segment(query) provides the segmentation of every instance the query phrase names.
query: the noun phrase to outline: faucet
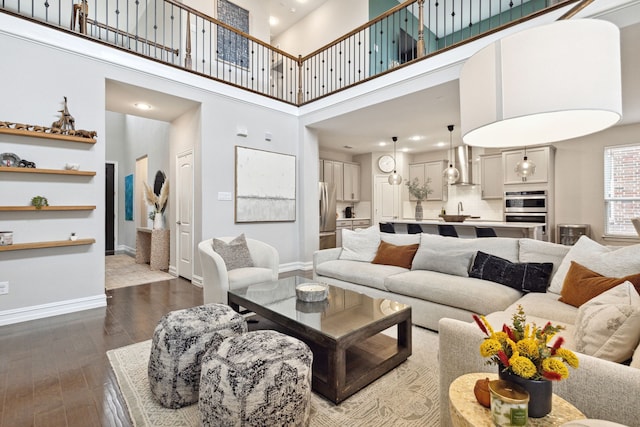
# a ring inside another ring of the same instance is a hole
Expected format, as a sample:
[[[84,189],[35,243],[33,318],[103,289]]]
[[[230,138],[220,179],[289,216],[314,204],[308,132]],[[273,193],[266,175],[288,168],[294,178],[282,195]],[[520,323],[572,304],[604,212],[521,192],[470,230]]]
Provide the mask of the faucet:
[[[464,210],[462,202],[460,201],[458,204],[457,208],[458,212],[458,215],[460,215],[460,213]]]

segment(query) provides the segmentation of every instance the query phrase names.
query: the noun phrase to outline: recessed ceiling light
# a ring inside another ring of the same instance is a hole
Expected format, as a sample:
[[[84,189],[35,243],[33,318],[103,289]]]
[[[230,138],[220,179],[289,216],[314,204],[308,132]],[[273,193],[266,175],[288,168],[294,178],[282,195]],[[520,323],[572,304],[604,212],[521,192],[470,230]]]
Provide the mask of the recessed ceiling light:
[[[297,0],[297,2],[303,4],[307,2],[307,0]]]
[[[270,16],[269,18],[269,22],[271,26],[275,26],[279,24],[279,20],[278,18],[274,16]]]
[[[140,102],[134,104],[135,107],[142,110],[149,110],[153,107],[152,106],[146,103]]]
[[[386,146],[388,144],[385,142],[379,142],[378,145],[382,147]]]
[[[409,139],[412,141],[419,141],[425,139],[425,137],[424,136],[416,135],[415,136],[411,136]]]
[[[436,146],[441,147],[446,145],[446,142],[438,142],[436,145]]]
[[[295,13],[296,11],[296,9],[292,7],[291,9],[290,7],[290,13]]]
[[[406,148],[401,149],[402,152],[409,152],[410,150],[411,149],[404,147]]]

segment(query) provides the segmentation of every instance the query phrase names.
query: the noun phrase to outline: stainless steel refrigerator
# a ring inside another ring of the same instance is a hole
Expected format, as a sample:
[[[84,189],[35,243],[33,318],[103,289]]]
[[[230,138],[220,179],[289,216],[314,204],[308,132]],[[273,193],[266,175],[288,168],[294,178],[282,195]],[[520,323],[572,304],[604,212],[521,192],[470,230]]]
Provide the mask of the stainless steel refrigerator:
[[[332,248],[336,247],[336,189],[333,183],[319,182],[319,202],[320,224],[320,249]]]

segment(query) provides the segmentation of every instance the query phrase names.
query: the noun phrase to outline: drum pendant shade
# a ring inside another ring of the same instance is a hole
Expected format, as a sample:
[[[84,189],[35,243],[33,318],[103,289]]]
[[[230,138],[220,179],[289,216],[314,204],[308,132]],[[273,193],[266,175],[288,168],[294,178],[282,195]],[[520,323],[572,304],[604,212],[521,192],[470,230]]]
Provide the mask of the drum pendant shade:
[[[474,146],[489,147],[505,147],[531,145],[564,140],[597,132],[616,124],[622,118],[620,39],[619,29],[612,23],[595,19],[577,19],[559,21],[530,29],[505,37],[478,51],[464,63],[460,76],[461,131],[464,143]]]

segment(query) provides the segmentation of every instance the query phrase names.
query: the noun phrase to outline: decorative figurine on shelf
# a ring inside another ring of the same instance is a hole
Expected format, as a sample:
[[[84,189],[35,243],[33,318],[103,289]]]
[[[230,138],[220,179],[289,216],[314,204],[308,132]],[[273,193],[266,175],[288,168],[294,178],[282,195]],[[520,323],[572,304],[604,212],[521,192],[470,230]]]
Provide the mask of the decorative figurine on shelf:
[[[75,130],[75,120],[73,116],[69,112],[67,104],[67,98],[68,97],[64,96],[64,105],[63,110],[58,110],[61,114],[60,119],[52,123],[51,127],[52,129],[52,133],[62,133],[66,134],[70,130]],[[54,132],[54,129],[58,129],[60,132]]]
[[[36,196],[31,199],[31,205],[35,207],[37,209],[42,209],[43,206],[49,206],[47,198],[42,196]]]
[[[32,162],[25,159],[21,159],[18,164],[17,166],[19,167],[28,168],[36,168],[36,166],[35,162]]]

